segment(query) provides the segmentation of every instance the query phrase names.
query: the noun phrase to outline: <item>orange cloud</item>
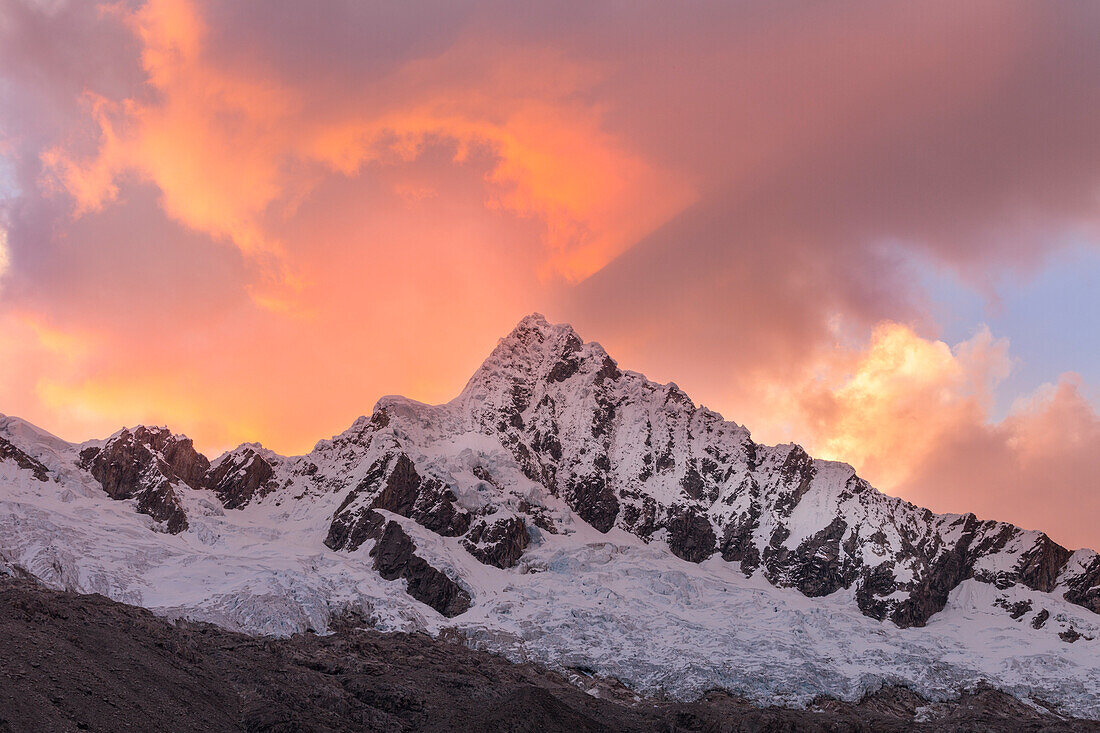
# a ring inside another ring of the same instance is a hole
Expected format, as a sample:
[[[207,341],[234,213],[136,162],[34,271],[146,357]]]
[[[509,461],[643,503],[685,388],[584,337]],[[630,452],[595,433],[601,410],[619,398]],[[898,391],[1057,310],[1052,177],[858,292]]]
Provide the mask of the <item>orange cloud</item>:
[[[795,395],[811,431],[814,449],[821,457],[853,462],[884,487],[897,486],[936,446],[944,431],[961,422],[980,423],[989,409],[993,386],[1009,373],[1008,340],[994,340],[987,328],[953,349],[943,342],[923,339],[907,326],[886,322],[874,328],[867,350],[823,367],[815,381]]]
[[[542,248],[516,244],[538,242],[537,223],[487,208],[479,184],[496,163],[490,152],[472,147],[458,163],[453,145],[427,146],[418,158],[386,175],[331,179],[283,225],[287,256],[301,280],[291,312],[257,307],[239,292],[231,248],[210,245],[205,255],[192,236],[127,200],[71,223],[72,255],[59,261],[74,272],[68,295],[80,305],[53,319],[0,328],[11,354],[0,353],[0,363],[27,364],[27,371],[2,369],[0,408],[76,440],[110,434],[123,424],[163,423],[194,438],[201,449],[213,454],[244,441],[260,440],[283,453],[307,452],[316,440],[342,430],[386,393],[404,393],[430,402],[450,399],[516,319],[544,302],[546,287],[533,274],[544,255]],[[117,240],[119,229],[140,232],[134,239]],[[435,196],[407,196],[429,184]]]
[[[170,216],[205,233],[230,239],[246,254],[278,251],[278,244],[264,235],[257,221],[260,214],[282,191],[279,150],[287,133],[271,126],[287,114],[293,102],[287,92],[262,80],[227,74],[208,63],[202,53],[207,29],[188,0],[156,0],[132,12],[119,5],[104,10],[121,18],[142,42],[141,59],[149,87],[139,96],[114,100],[90,93],[85,95],[90,116],[99,131],[99,148],[93,156],[79,159],[60,147],[49,148],[41,156],[47,173],[75,199],[77,215],[98,210],[118,197],[118,178],[129,172],[155,184],[161,192],[163,206]]]
[[[85,336],[66,332],[28,313],[0,312],[0,362],[3,366],[3,377],[0,381],[0,400],[4,413],[22,416],[31,415],[53,430],[71,439],[84,440],[88,435],[100,433],[106,426],[103,421],[85,419],[89,416],[79,404],[45,405],[43,398],[43,386],[54,380],[67,380],[79,377],[85,366],[91,343]]]
[[[938,511],[974,512],[982,516],[1047,530],[1058,540],[1076,546],[1096,544],[1094,522],[1100,502],[1090,478],[1100,474],[1100,416],[1081,393],[1079,381],[1070,374],[1015,403],[1005,419],[992,420],[992,390],[1013,368],[1007,339],[997,339],[984,327],[969,340],[951,347],[942,341],[923,338],[907,325],[889,322],[878,324],[864,348],[837,348],[818,357],[800,382],[765,382],[757,387],[757,399],[742,398],[750,426],[761,426],[754,436],[767,441],[798,439],[819,457],[849,462],[877,487]]]
[[[313,109],[305,91],[256,69],[242,70],[218,61],[209,51],[209,30],[192,0],[152,0],[136,11],[110,7],[139,37],[147,87],[134,97],[115,100],[87,94],[88,113],[100,133],[97,153],[82,159],[61,146],[48,149],[40,156],[51,181],[72,195],[78,215],[97,210],[118,197],[118,179],[130,171],[159,188],[167,215],[199,231],[231,240],[246,256],[268,256],[266,273],[280,281],[293,280],[280,237],[262,222],[271,206],[296,207],[318,180],[301,169],[315,163],[346,176],[356,176],[371,162],[410,162],[434,138],[458,141],[460,161],[469,145],[489,145],[499,160],[486,177],[484,204],[543,221],[547,272],[574,280],[586,277],[685,206],[691,195],[686,184],[647,163],[602,129],[599,108],[570,99],[599,76],[555,54],[514,47],[486,50],[482,44],[462,43],[441,57],[414,60],[379,83],[382,89],[349,90],[328,109]],[[472,72],[446,86],[437,83],[454,64],[472,67]],[[255,299],[278,308],[281,296],[260,287]]]

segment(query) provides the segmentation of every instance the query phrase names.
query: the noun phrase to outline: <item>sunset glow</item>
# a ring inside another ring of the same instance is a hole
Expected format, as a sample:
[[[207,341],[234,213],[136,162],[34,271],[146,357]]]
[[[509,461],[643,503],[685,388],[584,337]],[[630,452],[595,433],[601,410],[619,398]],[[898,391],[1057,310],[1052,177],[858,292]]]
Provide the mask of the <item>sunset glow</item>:
[[[537,310],[602,344],[621,366],[670,382],[767,442],[796,441],[820,457],[849,461],[877,487],[939,511],[963,511],[1044,529],[1067,546],[1100,546],[1100,231],[1100,11],[1091,3],[974,2],[700,3],[688,13],[660,3],[517,6],[505,3],[304,3],[294,7],[263,2],[0,0],[0,409],[77,442],[137,424],[168,424],[212,456],[247,440],[294,454],[343,429],[387,393],[438,403],[452,398],[494,346],[524,315]]]

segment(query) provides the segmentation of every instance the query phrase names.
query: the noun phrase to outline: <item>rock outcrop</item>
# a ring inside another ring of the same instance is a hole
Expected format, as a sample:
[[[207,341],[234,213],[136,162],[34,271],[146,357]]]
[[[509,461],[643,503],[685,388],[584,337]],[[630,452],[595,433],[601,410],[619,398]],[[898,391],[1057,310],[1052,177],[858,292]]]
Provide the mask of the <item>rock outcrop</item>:
[[[267,457],[259,446],[245,445],[232,452],[228,453],[212,466],[203,478],[203,485],[213,491],[227,509],[241,509],[255,499],[261,498],[276,488],[275,472]]]
[[[375,515],[378,520],[377,541],[370,551],[376,570],[387,580],[403,579],[407,582],[408,592],[415,599],[431,607],[446,617],[454,617],[464,612],[470,607],[471,599],[468,593],[444,573],[433,567],[415,552],[417,546],[396,521],[382,522],[380,515]]]
[[[668,542],[671,551],[679,557],[690,562],[702,562],[715,552],[717,542],[715,534],[710,522],[706,517],[690,512],[686,512],[675,517],[668,522]]]
[[[509,516],[504,518],[491,517],[477,520],[470,529],[463,541],[463,546],[481,562],[501,568],[509,568],[516,565],[529,543],[529,536],[526,524],[521,516]]]
[[[0,436],[0,461],[10,461],[22,469],[31,471],[35,479],[44,482],[49,479],[49,471],[44,464],[17,447],[10,441]]]
[[[124,429],[100,446],[90,446],[80,452],[80,463],[101,485],[109,497],[116,500],[137,499],[137,510],[164,524],[167,531],[174,534],[185,530],[189,524],[177,490],[183,484],[196,489],[203,488],[210,461],[195,450],[190,439],[173,434],[165,428],[149,428],[142,426],[132,430]]]

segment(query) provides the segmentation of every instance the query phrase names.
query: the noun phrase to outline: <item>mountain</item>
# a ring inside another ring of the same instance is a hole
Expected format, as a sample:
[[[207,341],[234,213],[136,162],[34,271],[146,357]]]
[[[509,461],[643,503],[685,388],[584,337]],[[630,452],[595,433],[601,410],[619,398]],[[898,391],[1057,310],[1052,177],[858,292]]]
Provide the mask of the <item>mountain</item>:
[[[531,315],[504,338],[454,401],[434,407],[401,397],[382,397],[371,414],[303,456],[285,457],[249,443],[210,461],[168,428],[136,427],[88,444],[70,445],[15,418],[0,418],[0,566],[19,567],[54,588],[102,594],[164,615],[210,621],[234,630],[282,635],[330,628],[332,618],[353,611],[379,630],[420,630],[557,669],[581,668],[615,678],[640,691],[689,698],[719,687],[764,703],[805,704],[821,693],[852,701],[886,683],[902,683],[935,700],[986,681],[1025,700],[1040,700],[1073,714],[1100,718],[1100,558],[1092,550],[1069,551],[1040,532],[966,515],[940,515],[878,492],[845,464],[814,459],[797,445],[761,446],[746,429],[695,403],[679,389],[622,369],[597,343],[585,343],[571,328]]]

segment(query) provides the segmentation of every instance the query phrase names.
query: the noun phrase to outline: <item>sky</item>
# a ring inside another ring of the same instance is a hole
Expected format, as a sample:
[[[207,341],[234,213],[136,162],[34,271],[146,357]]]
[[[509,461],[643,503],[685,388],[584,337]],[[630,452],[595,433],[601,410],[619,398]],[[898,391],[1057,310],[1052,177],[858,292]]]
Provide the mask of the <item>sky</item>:
[[[1100,43],[1100,4],[1093,2],[942,1],[614,2],[277,2],[0,0],[0,408],[75,442],[109,435],[125,424],[167,424],[212,456],[245,440],[295,454],[344,429],[385,393],[446,402],[519,319],[535,310],[604,345],[622,366],[678,386],[768,443],[796,441],[820,457],[848,461],[880,489],[939,511],[965,512],[1044,530],[1064,545],[1100,547]]]

